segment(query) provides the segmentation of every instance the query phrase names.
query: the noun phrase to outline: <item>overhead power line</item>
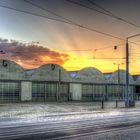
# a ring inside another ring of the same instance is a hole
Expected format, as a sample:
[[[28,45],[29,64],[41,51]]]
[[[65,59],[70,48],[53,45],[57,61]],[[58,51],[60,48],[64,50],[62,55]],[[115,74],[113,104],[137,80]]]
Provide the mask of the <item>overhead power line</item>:
[[[69,22],[62,20],[49,17],[36,13],[23,10],[14,8],[12,7],[7,6],[3,5],[0,5],[1,8],[4,8],[18,12],[21,12],[22,13],[31,15],[40,17],[45,18],[47,19],[56,21],[65,23],[70,24]]]
[[[103,32],[89,27],[75,23],[68,22],[63,20],[53,18],[42,15],[36,13],[23,10],[18,9],[11,7],[3,5],[0,5],[0,7],[4,8],[18,12],[21,12],[22,13],[31,15],[40,17],[51,20],[59,22],[64,23],[71,25],[73,25],[87,30],[101,34],[106,36],[118,39],[124,41],[124,39],[113,35],[108,33]]]
[[[86,8],[90,10],[96,11],[97,12],[101,14],[105,14],[103,15],[107,14],[105,15],[110,16],[110,14],[109,13],[105,13],[96,9],[92,7],[87,6],[83,4],[76,1],[68,0],[64,0],[66,1],[73,4]]]
[[[115,15],[113,13],[101,6],[91,0],[88,0],[88,2],[94,5],[100,9],[106,12],[111,15]]]
[[[72,24],[73,24],[79,27],[84,28],[88,30],[93,31],[104,34],[105,35],[109,35],[110,37],[114,37],[110,34],[107,34],[96,30],[82,25],[80,24],[78,24],[69,19],[62,16],[52,11],[42,7],[37,4],[34,3],[27,0],[23,0],[26,2],[32,5],[33,6],[45,11],[50,13],[65,20],[66,20]],[[117,39],[121,39],[122,40],[121,38],[117,37]],[[116,38],[116,37],[115,36],[115,38]]]
[[[109,57],[111,58],[102,57],[100,58],[95,58],[96,59],[126,59],[124,58],[115,58]],[[93,59],[94,59],[94,58],[93,58]]]
[[[26,2],[32,5],[33,6],[34,6],[40,9],[53,14],[54,15],[55,15],[63,19],[68,21],[69,22],[70,22],[79,27],[80,27],[84,26],[82,27],[87,27],[80,24],[78,24],[69,19],[62,16],[54,12],[40,6],[34,3],[27,0],[23,0]],[[109,11],[95,3],[92,2],[94,1],[89,0],[87,1],[91,2],[97,6],[101,9],[107,12],[111,15],[115,16],[113,13]],[[140,45],[140,44],[138,44],[134,42],[129,42],[135,44],[136,45]],[[117,38],[120,39],[122,40],[122,38]],[[85,29],[86,29],[87,28],[85,28]],[[99,33],[99,32],[98,31],[98,33]],[[111,36],[110,35],[110,37],[111,37]],[[118,45],[117,44],[117,46],[118,46]]]
[[[32,5],[33,6],[45,11],[50,13],[56,16],[68,21],[69,22],[70,22],[79,27],[83,27],[81,26],[83,25],[81,25],[76,23],[71,20],[60,15],[52,11],[42,7],[34,3],[27,0],[23,0],[26,2]],[[111,12],[109,11],[95,3],[94,3],[90,0],[87,1],[92,2],[92,4],[94,4],[98,7],[111,15],[116,16]],[[138,44],[134,42],[129,42],[135,44],[136,45],[140,45],[140,44]],[[120,39],[122,40],[122,38],[117,38]],[[97,49],[94,49],[95,52]],[[86,27],[87,26],[83,26],[84,28],[85,27]],[[87,28],[85,28],[85,29],[86,29]],[[98,31],[98,33],[99,33],[99,32]],[[105,35],[105,34],[104,33],[104,35]],[[111,36],[110,35],[110,37],[111,37]],[[117,46],[118,46],[118,45],[117,44]]]
[[[49,53],[53,52],[57,52],[60,51],[65,52],[78,51],[78,52],[85,51],[92,51],[92,49],[88,49],[90,50],[59,50],[53,51],[55,50],[50,50],[46,51],[48,50],[44,51],[34,51],[34,50],[29,53],[38,53],[45,52],[43,53],[47,52],[51,52]],[[20,50],[22,51],[11,51],[14,53],[28,53],[28,51],[24,51]]]
[[[92,49],[88,49],[86,50],[57,50],[59,51],[66,52],[69,51],[67,52],[74,51],[94,51]]]
[[[120,37],[115,36],[111,34],[100,31],[86,26],[84,26],[80,24],[75,23],[70,20],[66,18],[64,18],[70,21],[70,22],[59,19],[54,18],[45,16],[37,13],[27,11],[19,9],[18,9],[11,7],[3,5],[0,5],[1,8],[3,8],[11,10],[25,14],[26,14],[39,17],[54,21],[63,23],[75,26],[81,28],[85,29],[89,31],[95,32],[103,35],[117,39],[124,41],[126,40]],[[131,43],[135,44],[136,45],[140,45],[140,44],[134,43],[136,42],[132,42],[128,41]],[[63,17],[61,16],[57,14],[59,17]]]
[[[69,2],[77,5],[88,9],[99,13],[105,15],[116,19],[126,23],[130,25],[134,26],[138,28],[140,28],[140,25],[138,25],[132,22],[120,17],[115,15],[111,12],[110,12],[107,10],[105,10],[106,12],[103,12],[94,8],[92,8],[83,4],[76,1],[69,0],[65,0]],[[90,2],[91,4],[97,6],[97,4],[94,4],[92,1],[92,4],[90,0]],[[106,13],[107,11],[109,13]]]
[[[109,46],[105,47],[94,49],[94,51],[102,50],[110,48],[113,48],[113,46]],[[115,46],[119,47],[117,46],[122,46],[124,44],[119,44]]]
[[[60,15],[46,8],[42,7],[39,5],[27,0],[25,0],[23,1],[29,4],[42,10],[52,14],[60,18],[69,22],[73,23],[71,20]]]

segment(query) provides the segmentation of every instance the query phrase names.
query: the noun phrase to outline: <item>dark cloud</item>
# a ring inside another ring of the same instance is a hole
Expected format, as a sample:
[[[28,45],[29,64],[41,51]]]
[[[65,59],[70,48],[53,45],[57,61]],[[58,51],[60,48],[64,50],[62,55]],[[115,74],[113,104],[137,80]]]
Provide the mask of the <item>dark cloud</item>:
[[[46,48],[37,44],[33,43],[27,45],[27,44],[19,42],[15,40],[10,40],[0,38],[0,54],[1,58],[6,59],[10,59],[14,61],[15,61],[20,64],[25,68],[34,68],[39,66],[43,64],[50,63],[54,63],[62,65],[63,64],[68,60],[70,56],[67,54],[52,50],[48,48]]]

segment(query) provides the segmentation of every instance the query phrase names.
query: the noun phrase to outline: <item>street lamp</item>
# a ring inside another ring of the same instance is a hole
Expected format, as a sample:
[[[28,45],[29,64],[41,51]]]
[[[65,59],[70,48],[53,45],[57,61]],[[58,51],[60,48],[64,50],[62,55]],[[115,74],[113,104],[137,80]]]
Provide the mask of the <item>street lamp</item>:
[[[129,99],[130,101],[129,96],[129,46],[128,41],[129,39],[140,35],[140,34],[136,34],[131,36],[130,36],[126,38],[126,78],[125,91],[125,107],[128,108],[130,107],[130,104]]]

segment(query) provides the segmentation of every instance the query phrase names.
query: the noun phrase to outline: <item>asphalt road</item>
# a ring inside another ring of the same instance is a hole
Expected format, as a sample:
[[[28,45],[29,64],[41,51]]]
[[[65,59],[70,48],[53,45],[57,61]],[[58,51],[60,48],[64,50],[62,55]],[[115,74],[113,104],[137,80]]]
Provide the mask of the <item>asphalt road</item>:
[[[46,120],[42,122],[30,123],[25,124],[21,124],[11,125],[13,124],[5,125],[0,125],[0,139],[3,140],[19,140],[17,139],[24,140],[45,140],[52,139],[61,140],[66,139],[77,140],[86,139],[101,140],[99,139],[107,140],[111,139],[115,140],[115,136],[117,140],[124,140],[128,140],[130,139],[132,135],[134,135],[132,139],[135,140],[139,138],[140,122],[140,110],[135,110],[131,109],[133,110],[124,110],[122,113],[114,115],[111,116],[106,114],[107,115],[100,115],[89,113],[76,114],[68,115],[56,116],[48,117],[48,122],[46,118]],[[67,117],[70,119],[65,119],[65,117]],[[137,130],[139,132],[136,134]]]

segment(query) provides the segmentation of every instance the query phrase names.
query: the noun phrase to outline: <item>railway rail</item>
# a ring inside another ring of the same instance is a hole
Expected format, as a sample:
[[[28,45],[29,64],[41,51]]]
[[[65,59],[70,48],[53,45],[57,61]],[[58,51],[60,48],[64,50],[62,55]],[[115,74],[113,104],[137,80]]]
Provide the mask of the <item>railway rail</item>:
[[[54,121],[52,117],[52,121],[26,124],[22,125],[8,126],[0,126],[0,140],[14,140],[18,139],[23,140],[33,139],[33,140],[56,139],[60,140],[61,139],[68,139],[85,136],[92,135],[99,136],[97,135],[102,135],[106,133],[114,132],[118,131],[122,131],[138,127],[140,127],[140,122],[139,117],[140,119],[140,114],[137,110],[132,112],[128,111],[120,115],[112,116],[104,118],[102,117],[96,118],[92,118],[92,115],[95,115],[91,113],[87,114],[88,113],[82,114],[72,114],[73,118],[72,120],[62,120],[64,119],[62,118],[67,116],[60,116],[63,117],[60,119],[59,116],[54,116]],[[73,119],[80,115],[79,120],[77,119]],[[88,115],[91,115],[91,117],[88,117]],[[55,118],[59,118],[57,121]]]

